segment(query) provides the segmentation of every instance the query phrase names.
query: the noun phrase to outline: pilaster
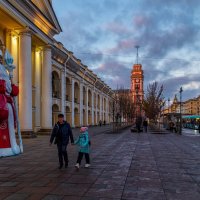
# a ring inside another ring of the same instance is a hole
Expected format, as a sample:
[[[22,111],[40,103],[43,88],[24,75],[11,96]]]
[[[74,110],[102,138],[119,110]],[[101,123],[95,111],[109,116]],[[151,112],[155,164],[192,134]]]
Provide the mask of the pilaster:
[[[96,92],[96,114],[95,112],[96,116],[96,126],[98,123],[98,94]]]
[[[61,111],[64,115],[65,113],[65,108],[66,94],[66,78],[65,77],[66,71],[65,66],[61,71]]]
[[[83,124],[83,84],[81,81],[80,86],[80,126],[84,125]]]
[[[102,115],[102,95],[100,93],[100,112],[99,110],[100,117],[101,122],[103,120]]]
[[[75,126],[74,121],[75,116],[74,115],[74,85],[75,81],[73,77],[72,80],[72,89],[71,87],[72,91],[72,112],[71,110],[72,118],[72,122],[71,126],[74,127]]]
[[[37,132],[41,127],[41,114],[40,116],[41,110],[41,71],[42,59],[42,55],[41,55],[42,53],[40,49],[36,49],[35,52],[35,82],[34,84],[36,89],[35,92],[35,127]]]
[[[88,106],[88,87],[86,87],[86,125],[88,125],[88,109],[89,111]]]
[[[47,129],[47,130],[52,128],[52,62],[51,57],[52,53],[51,50],[51,46],[48,45],[43,48],[42,73],[42,91],[41,95],[42,97],[41,116],[41,128],[43,129]]]
[[[94,125],[94,91],[92,91],[92,125]]]

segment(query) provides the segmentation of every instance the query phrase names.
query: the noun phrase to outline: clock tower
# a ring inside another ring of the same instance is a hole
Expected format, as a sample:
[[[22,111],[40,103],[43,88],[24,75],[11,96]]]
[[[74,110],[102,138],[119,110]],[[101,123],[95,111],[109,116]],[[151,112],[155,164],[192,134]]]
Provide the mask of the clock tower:
[[[143,84],[144,78],[142,67],[142,65],[140,64],[135,64],[134,63],[133,68],[131,72],[131,92],[133,100],[134,103],[139,104],[137,103],[142,103],[144,96]]]

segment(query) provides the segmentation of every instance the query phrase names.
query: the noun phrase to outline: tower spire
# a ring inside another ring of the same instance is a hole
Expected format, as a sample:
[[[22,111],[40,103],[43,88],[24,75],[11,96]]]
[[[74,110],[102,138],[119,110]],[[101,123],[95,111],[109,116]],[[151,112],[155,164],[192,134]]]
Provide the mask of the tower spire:
[[[140,46],[138,45],[136,45],[135,48],[137,49],[136,60],[136,64],[138,64],[139,56],[139,55],[138,51]]]

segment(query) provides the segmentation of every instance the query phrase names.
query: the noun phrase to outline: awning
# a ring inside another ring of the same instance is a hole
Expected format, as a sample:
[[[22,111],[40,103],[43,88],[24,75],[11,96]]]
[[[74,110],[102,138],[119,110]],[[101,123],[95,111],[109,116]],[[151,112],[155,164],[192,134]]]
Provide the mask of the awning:
[[[182,116],[182,118],[187,119],[200,119],[200,115],[184,115],[186,116]]]

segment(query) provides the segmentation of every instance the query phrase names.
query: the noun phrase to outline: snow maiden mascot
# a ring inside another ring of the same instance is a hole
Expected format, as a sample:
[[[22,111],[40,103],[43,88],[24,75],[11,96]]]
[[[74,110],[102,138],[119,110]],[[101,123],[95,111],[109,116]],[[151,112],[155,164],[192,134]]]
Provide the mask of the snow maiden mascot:
[[[13,61],[13,60],[9,53],[6,50],[4,58],[6,64],[4,67],[3,62],[3,55],[1,49],[0,51],[0,157],[4,157],[9,156],[16,155],[23,152],[23,149],[21,136],[18,118],[17,107],[16,100],[15,102],[15,97],[17,96],[19,91],[17,86],[12,83],[12,77],[14,66],[12,65]],[[20,145],[18,145],[16,139],[15,130],[16,126],[17,126]]]

